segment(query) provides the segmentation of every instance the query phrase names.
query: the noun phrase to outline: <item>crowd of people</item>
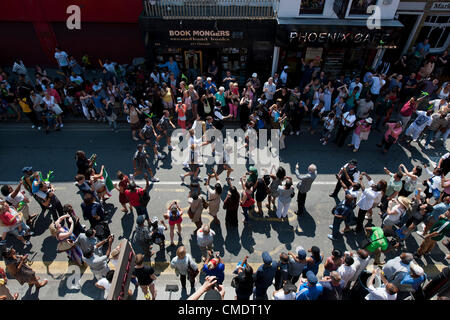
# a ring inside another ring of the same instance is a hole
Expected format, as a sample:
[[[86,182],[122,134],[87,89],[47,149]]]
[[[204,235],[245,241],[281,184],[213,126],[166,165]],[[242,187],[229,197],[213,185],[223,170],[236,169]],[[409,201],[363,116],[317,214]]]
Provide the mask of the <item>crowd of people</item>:
[[[297,186],[282,165],[271,172],[259,172],[254,165],[235,184],[228,149],[215,151],[224,161],[211,170],[203,180],[207,192],[204,198],[201,186],[199,148],[211,144],[215,149],[215,141],[206,137],[207,129],[223,130],[227,123],[238,122],[248,137],[262,129],[277,129],[280,137],[280,149],[285,149],[284,137],[288,135],[313,135],[320,131],[320,143],[325,145],[333,141],[341,148],[347,141],[352,152],[357,153],[363,141],[368,140],[371,130],[384,131],[379,146],[385,154],[397,141],[416,142],[428,148],[442,136],[444,145],[450,131],[448,109],[450,82],[440,81],[447,74],[447,52],[436,58],[428,54],[426,41],[417,46],[411,57],[403,57],[388,70],[385,63],[380,65],[381,70],[366,70],[352,77],[327,75],[315,61],[303,64],[298,87],[294,85],[288,66],[263,83],[255,72],[243,85],[228,71],[222,80],[216,71],[191,79],[171,57],[168,62],[148,69],[146,64],[127,69],[107,59],[101,63],[101,74],[91,82],[85,76],[92,66],[86,54],[81,64],[58,47],[54,53],[62,78],[51,79],[43,68],[37,67],[33,84],[22,61],[16,61],[13,68],[19,79],[12,82],[10,75],[1,70],[1,116],[5,119],[25,114],[37,130],[62,130],[64,114],[79,114],[91,121],[107,122],[113,131],[118,131],[117,120],[120,115],[130,124],[131,138],[139,143],[133,158],[133,174],[117,173],[118,184],[113,185],[103,166],[97,170],[95,154],[89,158],[80,150],[76,152],[77,173],[74,180],[84,199],[81,204],[82,220],[76,214],[73,205],[61,203],[49,178],[31,167],[23,168],[23,176],[16,188],[6,185],[0,189],[4,198],[0,205],[3,246],[9,233],[28,246],[36,216],[29,212],[28,204],[33,197],[44,213],[48,209],[53,221],[48,232],[58,241],[57,252],[66,252],[70,263],[89,267],[97,280],[96,287],[108,294],[114,273],[121,247],[113,247],[115,236],[109,231],[106,204],[114,189],[118,191],[122,213],[127,214],[136,211],[137,216],[133,242],[144,254],[137,254],[133,283],[140,287],[146,299],[156,299],[156,270],[144,263],[144,258],[154,256],[153,245],[164,251],[167,233],[171,246],[175,246],[175,230],[181,238],[182,223],[186,216],[196,225],[194,233],[203,258],[200,267],[184,246],[179,246],[170,264],[186,291],[186,279],[191,283],[191,299],[224,297],[225,266],[220,255],[214,251],[214,230],[201,220],[206,211],[213,219],[212,224],[220,224],[218,214],[223,207],[226,225],[238,227],[240,211],[245,225],[255,216],[263,216],[263,204],[281,220],[287,221],[292,200],[297,192],[297,215],[303,215],[307,195],[317,176],[318,168],[312,163],[303,175],[296,164]],[[355,158],[345,163],[336,176],[337,184],[330,196],[336,198],[344,190],[344,197],[332,210],[329,239],[334,242],[341,238],[340,225],[344,222],[343,232],[355,232],[365,238],[357,252],[343,252],[335,248],[327,258],[316,245],[307,250],[298,245],[294,252],[282,252],[276,262],[266,251],[262,255],[262,264],[255,272],[245,258],[236,266],[232,283],[238,300],[268,299],[267,290],[274,285],[274,300],[337,300],[352,299],[387,300],[404,299],[411,295],[416,299],[429,299],[437,295],[448,299],[448,290],[442,294],[440,284],[448,282],[448,268],[430,280],[420,265],[422,257],[430,253],[437,242],[446,237],[444,244],[449,248],[450,220],[450,153],[445,153],[432,171],[428,166],[384,168],[387,178],[375,181],[365,172],[360,172]],[[171,139],[172,132],[178,128],[183,130],[190,153],[184,164],[188,172],[180,175],[181,181],[189,186],[187,214],[174,200],[161,217],[151,217],[148,211],[150,183],[159,183],[149,162],[152,158],[146,151],[151,149],[155,160],[162,160],[166,155],[162,139],[166,141],[168,153],[174,150]],[[27,256],[18,256],[12,247],[1,251],[9,274],[20,282],[40,287],[45,285],[27,264]],[[414,231],[424,238],[416,252],[408,252],[404,242]],[[228,193],[222,204],[223,185],[219,177],[225,170]],[[380,214],[382,222],[380,226],[363,224],[365,220],[372,221],[374,214]],[[17,298],[8,292],[5,279],[0,286],[5,299]],[[206,276],[202,286],[195,291],[196,276],[201,272]],[[380,254],[395,251],[400,255],[384,262]],[[137,186],[135,178],[141,175],[146,179],[145,187]],[[372,273],[366,271],[372,256],[376,267]],[[318,273],[321,263],[325,272]],[[418,70],[409,71],[411,64]],[[423,223],[423,232],[417,229]]]

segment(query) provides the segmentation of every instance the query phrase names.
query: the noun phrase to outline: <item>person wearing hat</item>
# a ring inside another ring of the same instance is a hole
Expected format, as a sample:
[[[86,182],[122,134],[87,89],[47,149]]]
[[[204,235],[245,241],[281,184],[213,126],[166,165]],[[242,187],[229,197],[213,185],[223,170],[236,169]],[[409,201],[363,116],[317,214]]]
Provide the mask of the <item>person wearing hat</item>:
[[[382,140],[378,145],[377,143],[377,147],[383,147],[383,153],[387,153],[389,148],[398,141],[398,139],[403,130],[403,123],[402,121],[398,121],[394,123],[386,123],[387,129],[383,136]]]
[[[254,283],[255,287],[253,291],[254,297],[253,295],[254,300],[267,300],[268,298],[267,294],[267,290],[273,283],[275,276],[277,268],[277,263],[275,262],[267,251],[263,251],[262,256],[263,264],[258,268],[255,274],[255,281]]]
[[[164,231],[168,229],[164,221],[159,221],[158,217],[154,216],[151,220],[150,225],[149,223],[150,237],[150,244],[156,244],[160,246],[160,250],[164,251],[165,243],[165,238]]]
[[[342,167],[337,175],[339,178],[335,187],[334,191],[328,196],[336,198],[338,194],[342,187],[341,182],[344,183],[349,189],[353,184],[354,183],[358,183],[359,181],[360,173],[357,167],[358,163],[358,161],[354,159],[352,159],[346,164]]]
[[[316,276],[312,271],[308,271],[306,274],[307,282],[303,283],[299,288],[297,293],[296,294],[296,300],[317,300],[319,296],[323,293],[323,288],[322,284],[318,282],[318,278]]]
[[[273,300],[295,300],[296,296],[297,287],[289,281],[286,281],[282,289],[275,291],[273,291],[272,296],[273,296]]]
[[[289,257],[288,278],[291,283],[295,285],[298,280],[302,274],[303,270],[307,263],[306,260],[307,255],[306,251],[303,247],[299,246],[295,250],[297,254],[291,253],[293,252],[288,252]]]
[[[360,146],[360,142],[363,140],[368,140],[368,137],[370,133],[372,122],[372,118],[368,117],[369,118],[359,120],[356,124],[356,127],[353,133],[352,138],[351,144],[347,146],[354,147],[353,152],[357,152],[358,151]]]
[[[152,245],[151,247],[152,234],[149,227],[145,225],[145,220],[146,220],[144,215],[139,215],[136,220],[136,225],[134,233],[134,241],[140,245],[146,254],[151,253],[151,251]]]
[[[406,214],[406,211],[411,209],[411,199],[401,196],[396,199],[392,200],[388,206],[386,216],[383,221],[383,227],[385,234],[393,231],[392,227],[397,224],[401,222],[401,218]]]
[[[320,282],[323,288],[322,294],[319,296],[318,300],[343,300],[343,291],[345,287],[344,281],[342,279],[340,274],[336,271],[332,271],[329,276],[324,276]]]
[[[205,89],[208,90],[209,90],[214,96],[217,91],[218,90],[215,83],[213,82],[211,77],[207,77],[205,84]]]
[[[257,93],[258,93],[261,86],[261,83],[256,72],[254,73],[253,73],[251,78],[250,78],[246,81],[247,83],[250,82]]]

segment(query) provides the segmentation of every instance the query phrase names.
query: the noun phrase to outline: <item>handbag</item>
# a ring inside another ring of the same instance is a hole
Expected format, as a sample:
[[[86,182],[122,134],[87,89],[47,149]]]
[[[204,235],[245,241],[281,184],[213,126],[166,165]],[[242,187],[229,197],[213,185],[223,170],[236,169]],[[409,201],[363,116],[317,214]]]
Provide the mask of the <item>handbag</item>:
[[[68,239],[64,239],[66,240],[60,241],[58,243],[57,248],[57,252],[64,252],[70,250],[75,244],[72,240]]]

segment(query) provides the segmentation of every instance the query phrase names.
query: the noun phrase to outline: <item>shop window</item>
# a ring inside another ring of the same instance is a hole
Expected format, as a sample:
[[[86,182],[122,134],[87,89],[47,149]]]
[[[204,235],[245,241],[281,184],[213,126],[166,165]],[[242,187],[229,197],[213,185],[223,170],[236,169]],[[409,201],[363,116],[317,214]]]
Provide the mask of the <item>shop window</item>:
[[[368,7],[372,5],[376,5],[377,4],[377,0],[353,0],[350,8],[349,15],[368,15],[367,10]]]
[[[299,14],[323,14],[325,0],[301,0],[301,4]]]
[[[422,42],[426,38],[428,38],[431,49],[435,49],[437,51],[441,50],[445,50],[450,43],[449,39],[450,29],[450,16],[428,16],[425,20],[423,27],[421,29],[417,39],[416,44]]]

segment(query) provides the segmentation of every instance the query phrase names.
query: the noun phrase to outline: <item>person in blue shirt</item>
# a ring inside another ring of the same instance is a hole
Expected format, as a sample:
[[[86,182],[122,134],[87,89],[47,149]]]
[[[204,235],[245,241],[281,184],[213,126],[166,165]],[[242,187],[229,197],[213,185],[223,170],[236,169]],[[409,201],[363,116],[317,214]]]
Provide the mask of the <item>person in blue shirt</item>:
[[[225,275],[224,274],[225,265],[222,263],[220,258],[217,254],[215,258],[211,259],[206,263],[204,265],[202,269],[202,272],[204,272],[206,276],[215,276],[217,280],[217,282],[220,286],[223,283]]]
[[[215,95],[217,91],[217,88],[214,82],[213,82],[211,77],[208,77],[206,82],[205,83],[205,89],[210,91],[213,95]]]
[[[255,277],[255,287],[253,291],[254,297],[253,295],[254,300],[268,300],[267,289],[272,285],[275,275],[277,267],[277,262],[273,261],[270,255],[267,251],[263,251],[262,256],[263,263],[257,270]]]
[[[163,64],[159,64],[158,67],[161,68],[167,67],[169,70],[169,72],[174,74],[175,78],[178,78],[178,76],[180,72],[178,65],[179,64],[175,61],[174,61],[173,57],[169,57],[169,61]]]
[[[424,272],[423,268],[421,267],[417,264],[411,261],[410,266],[410,273],[404,276],[400,283],[402,285],[410,285],[416,292],[425,281],[426,279],[426,275]]]
[[[353,210],[353,197],[351,193],[346,193],[345,198],[342,202],[338,204],[332,213],[334,214],[333,224],[329,226],[333,233],[328,235],[328,239],[335,240],[341,235],[339,231],[342,222],[347,220]]]
[[[92,98],[95,107],[97,111],[100,115],[102,121],[105,122],[106,122],[105,113],[105,106],[102,101],[104,99],[96,92],[94,92],[94,96]]]
[[[296,300],[317,300],[320,295],[321,295],[323,291],[323,288],[322,284],[318,283],[318,279],[315,274],[311,271],[306,272],[307,282],[302,284],[299,288],[298,292],[296,294]]]

